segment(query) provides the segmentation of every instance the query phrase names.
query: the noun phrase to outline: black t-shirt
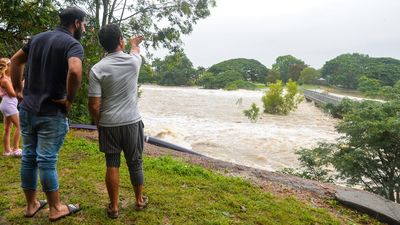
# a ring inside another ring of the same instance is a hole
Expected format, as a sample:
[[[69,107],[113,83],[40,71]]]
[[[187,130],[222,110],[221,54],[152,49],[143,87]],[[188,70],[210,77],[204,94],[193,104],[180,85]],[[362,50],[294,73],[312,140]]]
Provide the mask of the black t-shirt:
[[[25,79],[25,85],[23,91],[23,100],[20,106],[24,109],[36,115],[47,116],[55,115],[60,111],[65,113],[65,107],[51,100],[61,99],[66,97],[66,80],[68,72],[68,58],[75,57],[82,59],[84,53],[82,45],[72,35],[69,31],[63,28],[57,28],[54,30],[41,33],[34,36],[22,49],[28,56],[28,69]]]

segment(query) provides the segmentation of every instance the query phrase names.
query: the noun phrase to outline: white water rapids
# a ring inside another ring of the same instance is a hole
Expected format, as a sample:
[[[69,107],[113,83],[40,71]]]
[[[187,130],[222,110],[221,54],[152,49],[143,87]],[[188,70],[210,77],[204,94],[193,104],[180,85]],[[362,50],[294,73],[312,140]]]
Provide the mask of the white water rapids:
[[[251,123],[248,118],[244,116],[243,110],[248,109],[253,101],[263,110],[261,99],[264,91],[248,91],[244,90],[232,91],[202,89],[195,87],[165,87],[149,85],[142,85],[140,89],[142,93],[139,103],[139,109],[145,125],[145,134],[188,148],[207,156],[218,159],[248,166],[273,171],[288,167],[298,167],[297,155],[293,152],[302,147],[311,147],[322,141],[332,142],[340,135],[333,129],[338,121],[325,114],[311,103],[304,102],[300,104],[297,110],[285,116],[262,114],[260,119],[255,123]]]

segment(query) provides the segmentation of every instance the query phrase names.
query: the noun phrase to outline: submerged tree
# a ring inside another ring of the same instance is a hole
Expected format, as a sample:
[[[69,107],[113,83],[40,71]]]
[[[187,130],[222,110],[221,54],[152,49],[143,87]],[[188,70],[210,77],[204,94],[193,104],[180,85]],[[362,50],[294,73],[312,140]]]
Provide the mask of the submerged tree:
[[[265,94],[262,98],[262,101],[264,105],[264,112],[274,114],[280,114],[285,115],[292,111],[296,109],[298,105],[303,99],[303,97],[299,95],[298,87],[295,81],[289,80],[286,86],[286,92],[284,95],[284,87],[282,81],[279,80],[275,83],[273,83],[268,86],[268,89]]]

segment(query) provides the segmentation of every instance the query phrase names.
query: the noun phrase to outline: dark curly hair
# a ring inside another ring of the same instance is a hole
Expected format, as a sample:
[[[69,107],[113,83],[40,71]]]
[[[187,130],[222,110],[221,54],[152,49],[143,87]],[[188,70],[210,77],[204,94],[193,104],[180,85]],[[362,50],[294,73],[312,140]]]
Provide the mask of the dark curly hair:
[[[99,37],[99,41],[102,46],[107,52],[111,52],[115,50],[118,46],[122,38],[122,33],[118,25],[113,24],[109,24],[107,25],[102,27],[99,32],[98,37]]]

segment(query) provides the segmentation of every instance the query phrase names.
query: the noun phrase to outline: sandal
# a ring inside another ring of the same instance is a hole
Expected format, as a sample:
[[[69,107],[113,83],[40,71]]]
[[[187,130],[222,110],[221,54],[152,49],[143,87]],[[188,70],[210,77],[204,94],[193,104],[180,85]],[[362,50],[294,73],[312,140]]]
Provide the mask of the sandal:
[[[22,150],[21,149],[17,149],[13,151],[12,154],[13,156],[20,157],[22,156]]]
[[[36,214],[37,213],[41,210],[47,205],[47,201],[45,200],[40,200],[39,202],[40,206],[39,207],[32,215],[24,214],[24,217],[29,218],[31,218],[35,216]]]
[[[9,152],[3,152],[3,154],[1,155],[8,157],[9,157],[13,156],[13,152],[11,151],[7,151]]]
[[[69,204],[67,205],[68,209],[69,212],[66,214],[56,218],[49,218],[50,221],[53,222],[57,221],[61,219],[74,214],[82,210],[82,209],[79,205]]]
[[[117,219],[119,216],[119,210],[113,211],[111,208],[111,202],[108,206],[107,211],[107,216],[112,219]]]
[[[135,204],[135,210],[137,211],[141,211],[145,209],[145,207],[146,209],[149,201],[149,198],[146,196],[141,197],[143,198],[143,205],[141,205]]]

